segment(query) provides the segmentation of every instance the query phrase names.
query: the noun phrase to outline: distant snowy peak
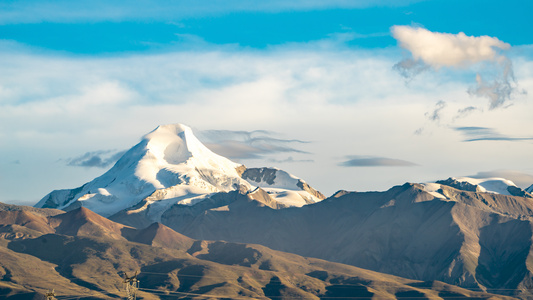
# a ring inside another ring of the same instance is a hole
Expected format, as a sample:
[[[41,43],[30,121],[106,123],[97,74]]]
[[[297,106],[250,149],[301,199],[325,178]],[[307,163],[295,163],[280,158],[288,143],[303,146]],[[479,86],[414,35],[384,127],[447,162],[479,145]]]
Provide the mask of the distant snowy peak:
[[[326,198],[324,195],[311,187],[303,180],[291,174],[276,168],[246,168],[240,176],[252,185],[259,187],[266,191],[270,196],[279,201],[294,206],[302,206],[306,204],[318,202]]]
[[[445,180],[436,181],[436,184],[446,185],[460,190],[475,192],[488,193],[492,193],[511,196],[515,196],[526,197],[530,198],[531,194],[528,192],[523,190],[515,185],[512,181],[502,178],[482,178],[460,177],[457,178],[451,177]]]

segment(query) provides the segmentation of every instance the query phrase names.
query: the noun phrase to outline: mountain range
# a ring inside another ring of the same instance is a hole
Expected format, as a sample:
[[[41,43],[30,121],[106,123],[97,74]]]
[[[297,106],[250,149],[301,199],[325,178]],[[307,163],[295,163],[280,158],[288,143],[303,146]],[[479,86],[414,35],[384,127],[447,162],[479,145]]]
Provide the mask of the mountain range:
[[[140,242],[124,232],[136,232],[155,227],[195,239],[194,245],[212,245],[207,240],[236,245],[262,245],[276,250],[347,265],[425,282],[442,282],[466,288],[525,298],[531,297],[533,271],[531,247],[532,242],[533,200],[531,193],[533,186],[523,191],[510,181],[499,178],[450,178],[432,183],[407,183],[382,192],[358,192],[340,191],[327,198],[296,176],[275,168],[250,168],[233,162],[212,152],[197,139],[189,127],[179,124],[159,126],[123,155],[109,171],[85,185],[74,189],[53,191],[36,204],[37,208],[62,210],[72,212],[89,209],[106,218],[110,225],[104,228],[122,228],[105,233],[107,237],[124,242]],[[77,236],[77,225],[64,225],[66,232],[54,225],[51,229],[41,228],[43,233]],[[62,224],[60,215],[48,217],[50,224]],[[325,297],[325,293],[311,293],[318,297]],[[166,242],[175,239],[172,233]],[[176,237],[176,243],[186,240]]]
[[[43,299],[44,294],[53,289],[58,299],[103,299],[122,298],[126,296],[123,284],[125,274],[130,277],[139,272],[136,278],[141,282],[136,294],[140,299],[377,299],[414,298],[419,299],[512,299],[483,292],[475,292],[436,281],[425,282],[407,279],[350,266],[273,250],[259,245],[191,239],[159,223],[154,223],[144,229],[137,229],[111,221],[83,207],[66,212],[49,209],[33,209],[29,207],[0,204],[0,298],[5,299]]]

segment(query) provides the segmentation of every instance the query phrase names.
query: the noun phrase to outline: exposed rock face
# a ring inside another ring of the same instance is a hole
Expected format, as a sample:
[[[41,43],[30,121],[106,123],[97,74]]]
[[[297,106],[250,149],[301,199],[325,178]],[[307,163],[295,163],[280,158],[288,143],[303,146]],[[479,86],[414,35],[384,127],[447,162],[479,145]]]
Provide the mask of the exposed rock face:
[[[286,191],[280,191],[280,189],[290,191],[291,193],[290,199],[285,204],[290,203],[294,205],[284,205],[287,206],[302,206],[320,201],[326,198],[324,195],[310,186],[303,180],[292,175],[282,170],[274,168],[264,168],[247,168],[242,174],[242,178],[248,181],[252,185],[260,187],[268,193],[269,193],[274,200],[282,199],[287,197]]]
[[[265,182],[270,185],[272,185],[275,183],[274,181],[276,177],[277,169],[271,168],[247,168],[242,174],[242,178],[246,180],[250,180],[256,182],[256,183]]]
[[[247,170],[246,166],[242,165],[241,165],[237,167],[236,170],[240,177],[241,176],[242,178],[243,173]]]
[[[449,177],[451,178],[449,178],[445,180],[436,181],[437,184],[446,185],[454,188],[460,190],[468,191],[473,192],[480,192],[482,191],[480,187],[476,185],[466,182],[462,182],[456,180],[456,179]]]
[[[460,177],[458,178],[448,178],[447,180],[437,181],[436,184],[446,185],[460,190],[484,193],[492,193],[504,195],[532,198],[531,194],[515,185],[512,181],[502,178],[494,177],[484,178]],[[426,186],[433,185],[430,183],[425,183]]]
[[[301,180],[298,180],[297,185],[300,188],[305,191],[306,191],[314,196],[319,199],[322,200],[326,198],[323,194],[311,187],[305,182]]]
[[[517,187],[513,186],[511,186],[507,187],[507,189],[510,194],[514,196],[530,198],[533,198],[531,194]]]

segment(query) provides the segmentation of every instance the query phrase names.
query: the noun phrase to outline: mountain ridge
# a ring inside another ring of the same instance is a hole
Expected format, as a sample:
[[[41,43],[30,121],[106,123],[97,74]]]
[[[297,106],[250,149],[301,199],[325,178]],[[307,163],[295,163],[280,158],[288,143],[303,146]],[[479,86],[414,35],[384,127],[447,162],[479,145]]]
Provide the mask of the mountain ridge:
[[[488,299],[497,295],[481,292],[475,292],[438,282],[420,282],[349,266],[272,250],[261,245],[241,244],[218,241],[192,240],[163,225],[155,223],[144,229],[123,231],[124,239],[111,235],[96,236],[78,230],[62,231],[62,233],[42,233],[33,237],[8,238],[0,236],[0,275],[3,279],[0,283],[0,298],[9,299],[39,299],[50,287],[54,287],[57,296],[63,298],[105,299],[122,297],[126,294],[122,289],[123,271],[130,275],[136,270],[141,284],[137,294],[144,299],[166,299],[179,297],[200,298],[204,296],[224,298],[273,299],[317,299],[345,297],[357,297],[361,299],[406,297],[413,296],[429,299],[453,299],[459,297],[465,298]],[[115,228],[128,228],[82,208],[62,213],[61,220],[70,220],[80,216],[83,223],[106,227],[104,232],[112,232]],[[12,219],[20,225],[17,230],[21,231],[26,225],[22,219]],[[500,299],[514,299],[510,297],[496,296]],[[6,212],[10,214],[17,214],[16,210]],[[34,211],[28,215],[38,215]],[[52,219],[60,215],[46,217]]]
[[[531,251],[533,202],[531,198],[465,191],[442,185],[442,191],[448,198],[436,197],[425,189],[425,185],[408,183],[383,192],[343,192],[320,202],[300,208],[274,210],[267,207],[258,207],[242,202],[234,202],[224,211],[199,209],[197,213],[183,215],[178,207],[169,210],[162,217],[163,223],[176,230],[194,238],[211,240],[218,239],[235,242],[261,244],[277,250],[348,264],[376,271],[419,280],[438,280],[465,287],[488,289],[492,288],[528,290],[531,269],[526,262],[532,257]],[[512,268],[518,275],[509,274],[506,268]]]

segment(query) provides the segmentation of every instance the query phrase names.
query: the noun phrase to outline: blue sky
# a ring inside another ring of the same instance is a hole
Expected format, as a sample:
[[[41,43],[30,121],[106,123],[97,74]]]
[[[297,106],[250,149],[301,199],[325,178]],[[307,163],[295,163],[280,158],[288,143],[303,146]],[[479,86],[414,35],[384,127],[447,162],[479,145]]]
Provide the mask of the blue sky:
[[[348,4],[323,1],[317,1],[316,7],[295,4],[293,8],[277,7],[275,1],[271,6],[262,10],[241,6],[242,1],[226,1],[202,10],[200,4],[187,6],[191,1],[181,1],[182,5],[172,5],[170,1],[141,1],[138,7],[127,2],[118,1],[116,5],[98,1],[80,1],[78,5],[68,1],[9,1],[3,3],[4,13],[0,20],[1,24],[0,39],[15,41],[42,49],[90,55],[119,54],[124,52],[168,50],[179,48],[187,36],[195,36],[211,44],[223,45],[228,44],[261,49],[271,46],[293,42],[300,43],[327,38],[333,34],[345,33],[355,35],[347,44],[352,47],[379,48],[395,46],[396,42],[390,34],[390,26],[419,24],[434,31],[456,33],[461,31],[474,36],[484,35],[495,36],[513,45],[531,45],[532,35],[523,34],[524,29],[533,27],[529,12],[533,11],[533,2],[519,0],[505,1],[473,1],[441,0],[437,1],[391,1],[394,5],[383,4],[375,6],[369,4],[354,8]],[[167,7],[168,11],[150,11],[149,7],[157,6],[161,4],[162,9]],[[197,1],[205,4],[218,2],[208,1]],[[117,13],[106,16],[106,10]]]
[[[532,1],[340,1],[146,1],[127,1],[3,1],[0,5],[0,179],[0,202],[34,203],[53,189],[76,187],[106,171],[120,152],[127,149],[159,124],[182,122],[194,128],[213,149],[249,166],[277,166],[303,178],[327,195],[339,190],[379,190],[408,181],[430,181],[446,177],[475,175],[479,173],[506,176],[523,186],[533,182],[533,166],[527,163],[532,149],[533,120],[526,111],[531,111],[533,39]],[[224,140],[214,137],[213,132],[223,134]]]

